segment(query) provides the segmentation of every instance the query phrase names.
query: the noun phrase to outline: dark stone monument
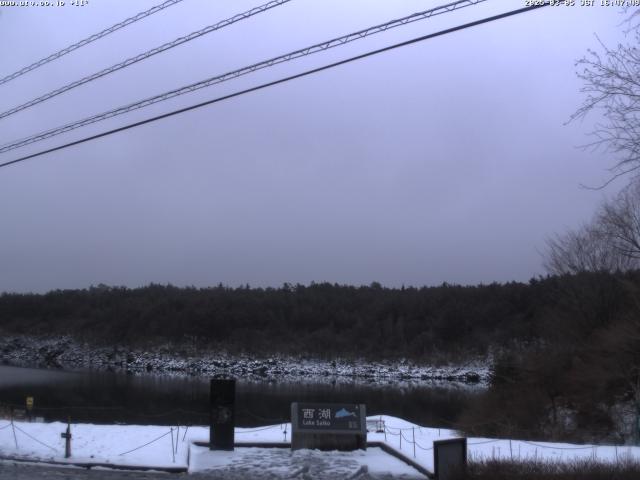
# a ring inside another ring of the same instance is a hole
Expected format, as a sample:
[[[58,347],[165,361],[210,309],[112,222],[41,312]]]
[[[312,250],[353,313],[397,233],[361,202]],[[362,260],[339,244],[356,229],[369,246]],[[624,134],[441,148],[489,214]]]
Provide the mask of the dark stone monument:
[[[455,472],[466,469],[467,461],[467,438],[433,441],[434,453],[434,471],[436,480],[450,480]]]
[[[347,451],[361,449],[366,450],[367,433],[366,424],[366,412],[364,404],[299,403],[292,403],[291,410],[292,432],[292,450],[307,448],[325,450],[343,450]]]
[[[235,380],[228,380],[212,379],[210,385],[210,450],[234,450],[235,408]]]

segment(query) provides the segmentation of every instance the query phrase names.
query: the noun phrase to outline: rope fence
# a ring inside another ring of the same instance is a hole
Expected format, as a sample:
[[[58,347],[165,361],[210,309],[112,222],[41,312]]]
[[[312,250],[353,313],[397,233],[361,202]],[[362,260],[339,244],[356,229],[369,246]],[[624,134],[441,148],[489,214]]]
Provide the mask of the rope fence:
[[[599,446],[593,445],[588,446],[570,447],[563,447],[542,445],[527,441],[523,440],[519,440],[522,442],[529,445],[534,446],[538,448],[550,449],[559,450],[577,450],[594,449],[598,447]]]
[[[546,445],[524,440],[500,439],[489,439],[474,442],[468,442],[468,446],[473,446],[484,445],[501,442],[509,442],[508,451],[512,459],[514,456],[514,442],[518,447],[517,455],[520,457],[520,444],[526,444],[537,448],[549,450],[592,450],[595,458],[599,445],[574,446],[566,447],[555,445]],[[414,457],[416,456],[415,449],[417,448],[423,451],[431,451],[434,447],[425,447],[415,440],[415,427],[403,427],[385,426],[384,433],[393,436],[399,437],[399,449],[403,450],[403,442],[414,450]],[[404,433],[412,430],[411,438]],[[495,449],[491,455],[495,457]],[[616,448],[616,456],[617,454],[617,446],[613,446]],[[498,447],[498,452],[500,451],[500,447]]]
[[[118,411],[133,417],[152,418],[158,418],[183,415],[208,419],[210,412],[177,408],[161,412],[149,413],[140,412],[124,406],[83,406],[76,405],[72,406],[36,407],[33,412],[62,411]],[[474,428],[495,424],[495,420],[489,420],[466,424],[447,420],[436,415],[431,415],[436,422],[447,425],[449,429],[456,430],[467,436],[475,436]],[[277,417],[266,417],[246,409],[237,410],[238,414],[245,415],[259,421],[264,421],[274,424],[289,423],[289,418]],[[524,437],[530,435],[531,431],[521,430],[510,426],[506,431],[514,435],[520,434]],[[385,429],[397,431],[406,431],[415,428],[422,429],[418,426],[414,427],[401,427],[389,425],[385,425]],[[609,430],[592,429],[582,433],[597,435],[611,434]],[[24,410],[25,406],[21,405],[3,402],[0,406],[11,407],[20,410]],[[193,424],[192,420],[188,422],[184,418],[173,420]],[[440,434],[441,427],[428,427],[432,429],[437,428]]]
[[[596,459],[599,447],[615,447],[615,457],[618,461],[618,445],[586,445],[562,446],[555,444],[545,444],[524,440],[502,439],[480,439],[466,443],[468,447],[508,442],[508,446],[504,444],[490,448],[492,457],[501,457],[501,446],[504,453],[512,459],[521,458],[521,445],[528,445],[535,448],[535,454],[530,448],[528,452],[538,458],[538,449],[562,451],[569,451],[592,450],[592,457]],[[400,426],[386,425],[381,417],[376,422],[381,425],[383,431],[377,429],[378,433],[384,433],[385,443],[388,435],[398,438],[400,452],[408,448],[413,449],[413,457],[417,458],[417,448],[423,452],[429,452],[434,450],[434,446],[425,446],[416,440],[416,428],[420,439],[427,434],[427,444],[431,439],[431,435],[435,436],[434,428],[414,426]],[[174,464],[178,449],[181,434],[184,443],[191,424],[181,424],[184,432],[180,431],[180,426],[176,427],[172,426],[161,435],[141,445],[118,454],[116,456],[124,456],[154,444],[171,434],[171,453]],[[274,421],[273,425],[264,426],[256,428],[237,430],[236,435],[249,434],[277,429],[283,430],[286,439],[288,419],[282,423],[282,419],[268,419],[245,409],[241,412],[266,421]],[[58,454],[58,449],[40,440],[16,424],[12,416],[10,422],[0,426],[0,431],[12,428],[15,445],[17,450],[19,437],[16,432]],[[162,412],[138,415],[150,417],[160,417],[180,413],[187,413],[209,417],[209,413],[195,411],[178,408]],[[45,407],[41,410],[75,409],[110,410],[128,410],[124,407]],[[470,456],[478,455],[483,456],[488,455],[487,451],[479,450]]]
[[[269,426],[250,430],[238,431],[234,433],[236,434],[240,434],[251,433],[268,430],[276,428],[281,428],[281,425],[271,425],[273,426]]]
[[[165,437],[173,433],[173,429],[172,427],[169,431],[158,437],[157,438],[137,447],[122,453],[118,454],[118,456],[122,456],[133,452],[141,449],[156,442]]]
[[[500,441],[502,441],[499,439],[493,439],[489,440],[476,442],[469,442],[468,445],[479,445],[493,443]]]
[[[415,446],[416,446],[422,450],[424,451],[428,451],[433,450],[433,446],[431,447],[425,447],[421,446],[418,442],[415,442]]]
[[[12,422],[11,426],[12,425],[14,429],[20,432],[32,440],[54,451],[55,452],[57,452],[57,449],[39,440],[23,430]]]
[[[402,439],[413,448],[413,453],[414,459],[416,456],[416,448],[425,451],[429,451],[433,450],[433,446],[429,447],[425,447],[415,440],[415,429],[418,428],[420,434],[421,432],[420,427],[406,427],[402,428],[398,427],[389,427],[385,426],[385,440],[387,433],[393,436],[399,436],[399,449],[402,450]],[[412,435],[411,439],[407,438],[402,431],[411,431]],[[398,430],[398,433],[395,433],[390,430],[392,428]]]
[[[118,454],[116,456],[123,456],[144,448],[155,443],[168,436],[171,435],[171,452],[173,464],[175,462],[175,458],[178,451],[180,431],[180,426],[175,427],[171,426],[168,431],[157,437],[141,445]],[[16,424],[12,418],[10,422],[4,425],[0,426],[0,431],[5,429],[12,428],[16,451],[20,448],[17,432],[23,435],[31,441],[43,446],[57,454],[60,453],[58,449],[40,440]],[[256,429],[245,432],[259,431],[271,428],[279,427],[279,425]],[[185,426],[182,441],[185,441],[189,426]],[[69,434],[69,429],[66,433]]]

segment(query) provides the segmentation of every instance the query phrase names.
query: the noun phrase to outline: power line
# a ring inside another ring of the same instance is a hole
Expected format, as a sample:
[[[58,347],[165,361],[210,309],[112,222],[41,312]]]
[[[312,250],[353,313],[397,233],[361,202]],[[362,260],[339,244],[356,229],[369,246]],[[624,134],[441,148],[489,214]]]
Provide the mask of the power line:
[[[194,105],[176,110],[114,129],[48,149],[0,164],[3,167],[83,143],[123,131],[182,113],[226,100],[300,78],[355,61],[395,49],[431,39],[440,36],[512,16],[528,12],[549,5],[549,3],[544,3],[522,8],[443,30],[385,47],[329,64],[286,77],[249,88]]]
[[[212,32],[223,28],[288,2],[292,0],[273,0],[264,4],[229,18],[208,26],[184,36],[175,39],[162,45],[129,58],[125,60],[68,84],[8,110],[4,112],[0,113],[0,119],[4,118],[50,99],[63,93],[112,73],[130,66],[136,63]]]
[[[129,25],[183,1],[184,0],[168,0],[160,4],[155,6],[132,17],[126,19],[99,32],[79,41],[36,62],[0,79],[0,85],[1,85],[44,65],[88,44],[93,42]]]
[[[484,2],[485,0],[457,0],[457,1],[371,27],[291,52],[219,75],[130,104],[46,131],[0,146],[0,154],[32,143],[47,139],[78,128],[158,103],[172,98],[249,74],[261,69],[267,68],[305,56],[343,45],[393,28]]]

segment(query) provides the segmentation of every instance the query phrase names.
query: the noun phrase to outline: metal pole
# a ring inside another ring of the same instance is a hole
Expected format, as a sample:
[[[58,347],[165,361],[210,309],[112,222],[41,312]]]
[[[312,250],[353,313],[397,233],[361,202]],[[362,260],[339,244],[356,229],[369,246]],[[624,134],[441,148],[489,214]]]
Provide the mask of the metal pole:
[[[416,450],[415,433],[415,427],[412,427],[412,431],[413,449],[413,453],[414,459],[416,456]]]
[[[14,439],[16,450],[18,449],[18,445],[17,438],[15,430],[14,422],[13,417],[13,412],[12,410],[11,423]]]
[[[173,460],[173,463],[175,463],[175,458],[174,445],[173,428],[174,427],[171,427],[171,431],[170,433],[172,445],[171,448]]]
[[[176,455],[178,450],[179,432],[180,427],[178,424],[176,435],[175,450]]]

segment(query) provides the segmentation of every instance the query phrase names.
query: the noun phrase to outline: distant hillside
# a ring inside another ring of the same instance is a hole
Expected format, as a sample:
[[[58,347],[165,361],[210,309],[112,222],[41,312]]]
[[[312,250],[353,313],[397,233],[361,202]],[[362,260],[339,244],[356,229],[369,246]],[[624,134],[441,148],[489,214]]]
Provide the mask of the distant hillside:
[[[434,360],[441,356],[462,358],[468,355],[486,354],[489,349],[524,345],[554,336],[550,329],[579,322],[581,328],[595,328],[630,306],[630,300],[618,277],[607,274],[586,274],[578,276],[553,277],[522,283],[458,286],[444,284],[437,287],[390,289],[376,284],[360,287],[327,284],[285,285],[280,288],[231,288],[223,286],[202,289],[155,285],[134,289],[100,286],[82,290],[53,291],[46,294],[0,294],[0,327],[5,333],[46,335],[63,334],[94,343],[144,346],[160,342],[223,347],[227,352],[309,354],[325,357],[336,355],[381,359],[408,358],[418,360]],[[624,274],[624,280],[634,285],[640,284],[640,274]],[[586,287],[595,282],[599,285],[597,293]]]
[[[45,294],[0,294],[0,332],[8,342],[3,348],[5,359],[53,358],[53,365],[73,355],[133,367],[139,363],[131,352],[139,352],[149,370],[155,360],[165,365],[199,351],[245,356],[240,365],[242,372],[270,370],[271,363],[255,366],[252,359],[271,355],[321,359],[327,372],[340,368],[334,360],[364,359],[366,376],[377,379],[386,361],[385,375],[403,377],[401,358],[417,364],[458,363],[487,354],[493,358],[488,390],[472,402],[455,425],[462,430],[476,435],[591,440],[640,441],[640,271],[613,274],[600,272],[542,278],[524,283],[391,289],[375,284],[363,288],[328,284],[288,285],[275,289],[214,287],[202,289],[154,285],[136,289],[105,287],[52,292]],[[73,347],[38,347],[43,338],[62,335],[74,338],[64,340]],[[185,367],[206,370],[216,366],[217,353]]]

